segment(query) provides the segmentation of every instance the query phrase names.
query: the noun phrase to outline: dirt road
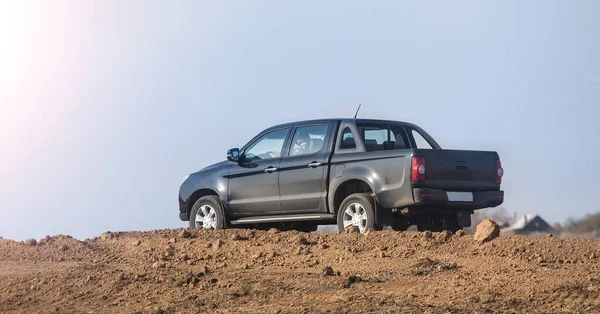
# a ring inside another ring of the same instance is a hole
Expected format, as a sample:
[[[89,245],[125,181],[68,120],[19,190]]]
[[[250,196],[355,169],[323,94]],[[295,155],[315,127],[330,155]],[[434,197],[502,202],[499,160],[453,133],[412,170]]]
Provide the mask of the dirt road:
[[[501,237],[479,246],[471,236],[429,233],[381,231],[365,234],[314,234],[255,230],[191,231],[180,229],[145,232],[107,233],[98,238],[82,241],[65,236],[48,237],[35,246],[9,240],[0,240],[0,313],[178,313],[217,312],[226,313],[291,313],[308,312],[353,313],[376,312],[420,313],[469,313],[480,312],[537,313],[600,312],[600,241],[555,238]]]

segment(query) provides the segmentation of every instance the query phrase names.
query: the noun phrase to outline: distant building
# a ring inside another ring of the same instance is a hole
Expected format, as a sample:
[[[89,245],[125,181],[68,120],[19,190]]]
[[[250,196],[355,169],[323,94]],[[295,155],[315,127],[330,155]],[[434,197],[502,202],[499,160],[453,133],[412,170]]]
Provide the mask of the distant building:
[[[550,233],[554,234],[555,230],[545,221],[537,214],[527,214],[519,219],[512,225],[506,228],[501,229],[501,233],[523,234],[544,233]]]

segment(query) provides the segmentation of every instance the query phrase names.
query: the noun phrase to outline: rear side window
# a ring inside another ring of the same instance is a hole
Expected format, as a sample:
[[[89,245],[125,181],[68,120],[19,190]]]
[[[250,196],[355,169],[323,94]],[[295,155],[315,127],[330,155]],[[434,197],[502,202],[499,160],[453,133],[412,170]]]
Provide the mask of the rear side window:
[[[367,152],[368,151],[377,151],[386,149],[385,145],[389,143],[388,133],[388,129],[384,126],[379,126],[374,125],[370,126],[359,126],[359,129],[362,135]]]
[[[373,151],[390,150],[405,149],[409,148],[407,136],[402,126],[381,124],[357,124],[360,133],[364,141],[365,145],[367,151]]]
[[[342,149],[347,149],[356,148],[356,145],[353,133],[351,131],[347,126],[344,130],[342,137],[342,141],[340,147]]]

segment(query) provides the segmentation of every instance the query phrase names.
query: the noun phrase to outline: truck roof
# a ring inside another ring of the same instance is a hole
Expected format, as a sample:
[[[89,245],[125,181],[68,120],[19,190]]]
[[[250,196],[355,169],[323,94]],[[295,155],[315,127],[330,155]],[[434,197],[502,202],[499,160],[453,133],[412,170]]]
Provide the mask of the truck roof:
[[[267,129],[273,129],[287,127],[291,126],[294,124],[316,124],[326,122],[337,122],[339,123],[343,121],[353,121],[356,123],[378,123],[397,124],[401,124],[412,127],[418,128],[417,126],[411,123],[401,121],[391,120],[372,119],[354,118],[328,118],[324,119],[319,119],[299,121],[290,122],[273,126]]]

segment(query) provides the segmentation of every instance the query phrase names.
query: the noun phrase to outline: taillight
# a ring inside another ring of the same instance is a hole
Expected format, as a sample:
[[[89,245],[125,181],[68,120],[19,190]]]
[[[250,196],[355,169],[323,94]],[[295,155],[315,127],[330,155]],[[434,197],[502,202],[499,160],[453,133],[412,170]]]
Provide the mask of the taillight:
[[[412,157],[412,182],[424,182],[425,180],[425,161],[424,157]]]
[[[501,184],[503,175],[504,173],[500,160],[496,160],[496,166],[497,170],[496,174],[497,174],[496,180],[496,184]]]

